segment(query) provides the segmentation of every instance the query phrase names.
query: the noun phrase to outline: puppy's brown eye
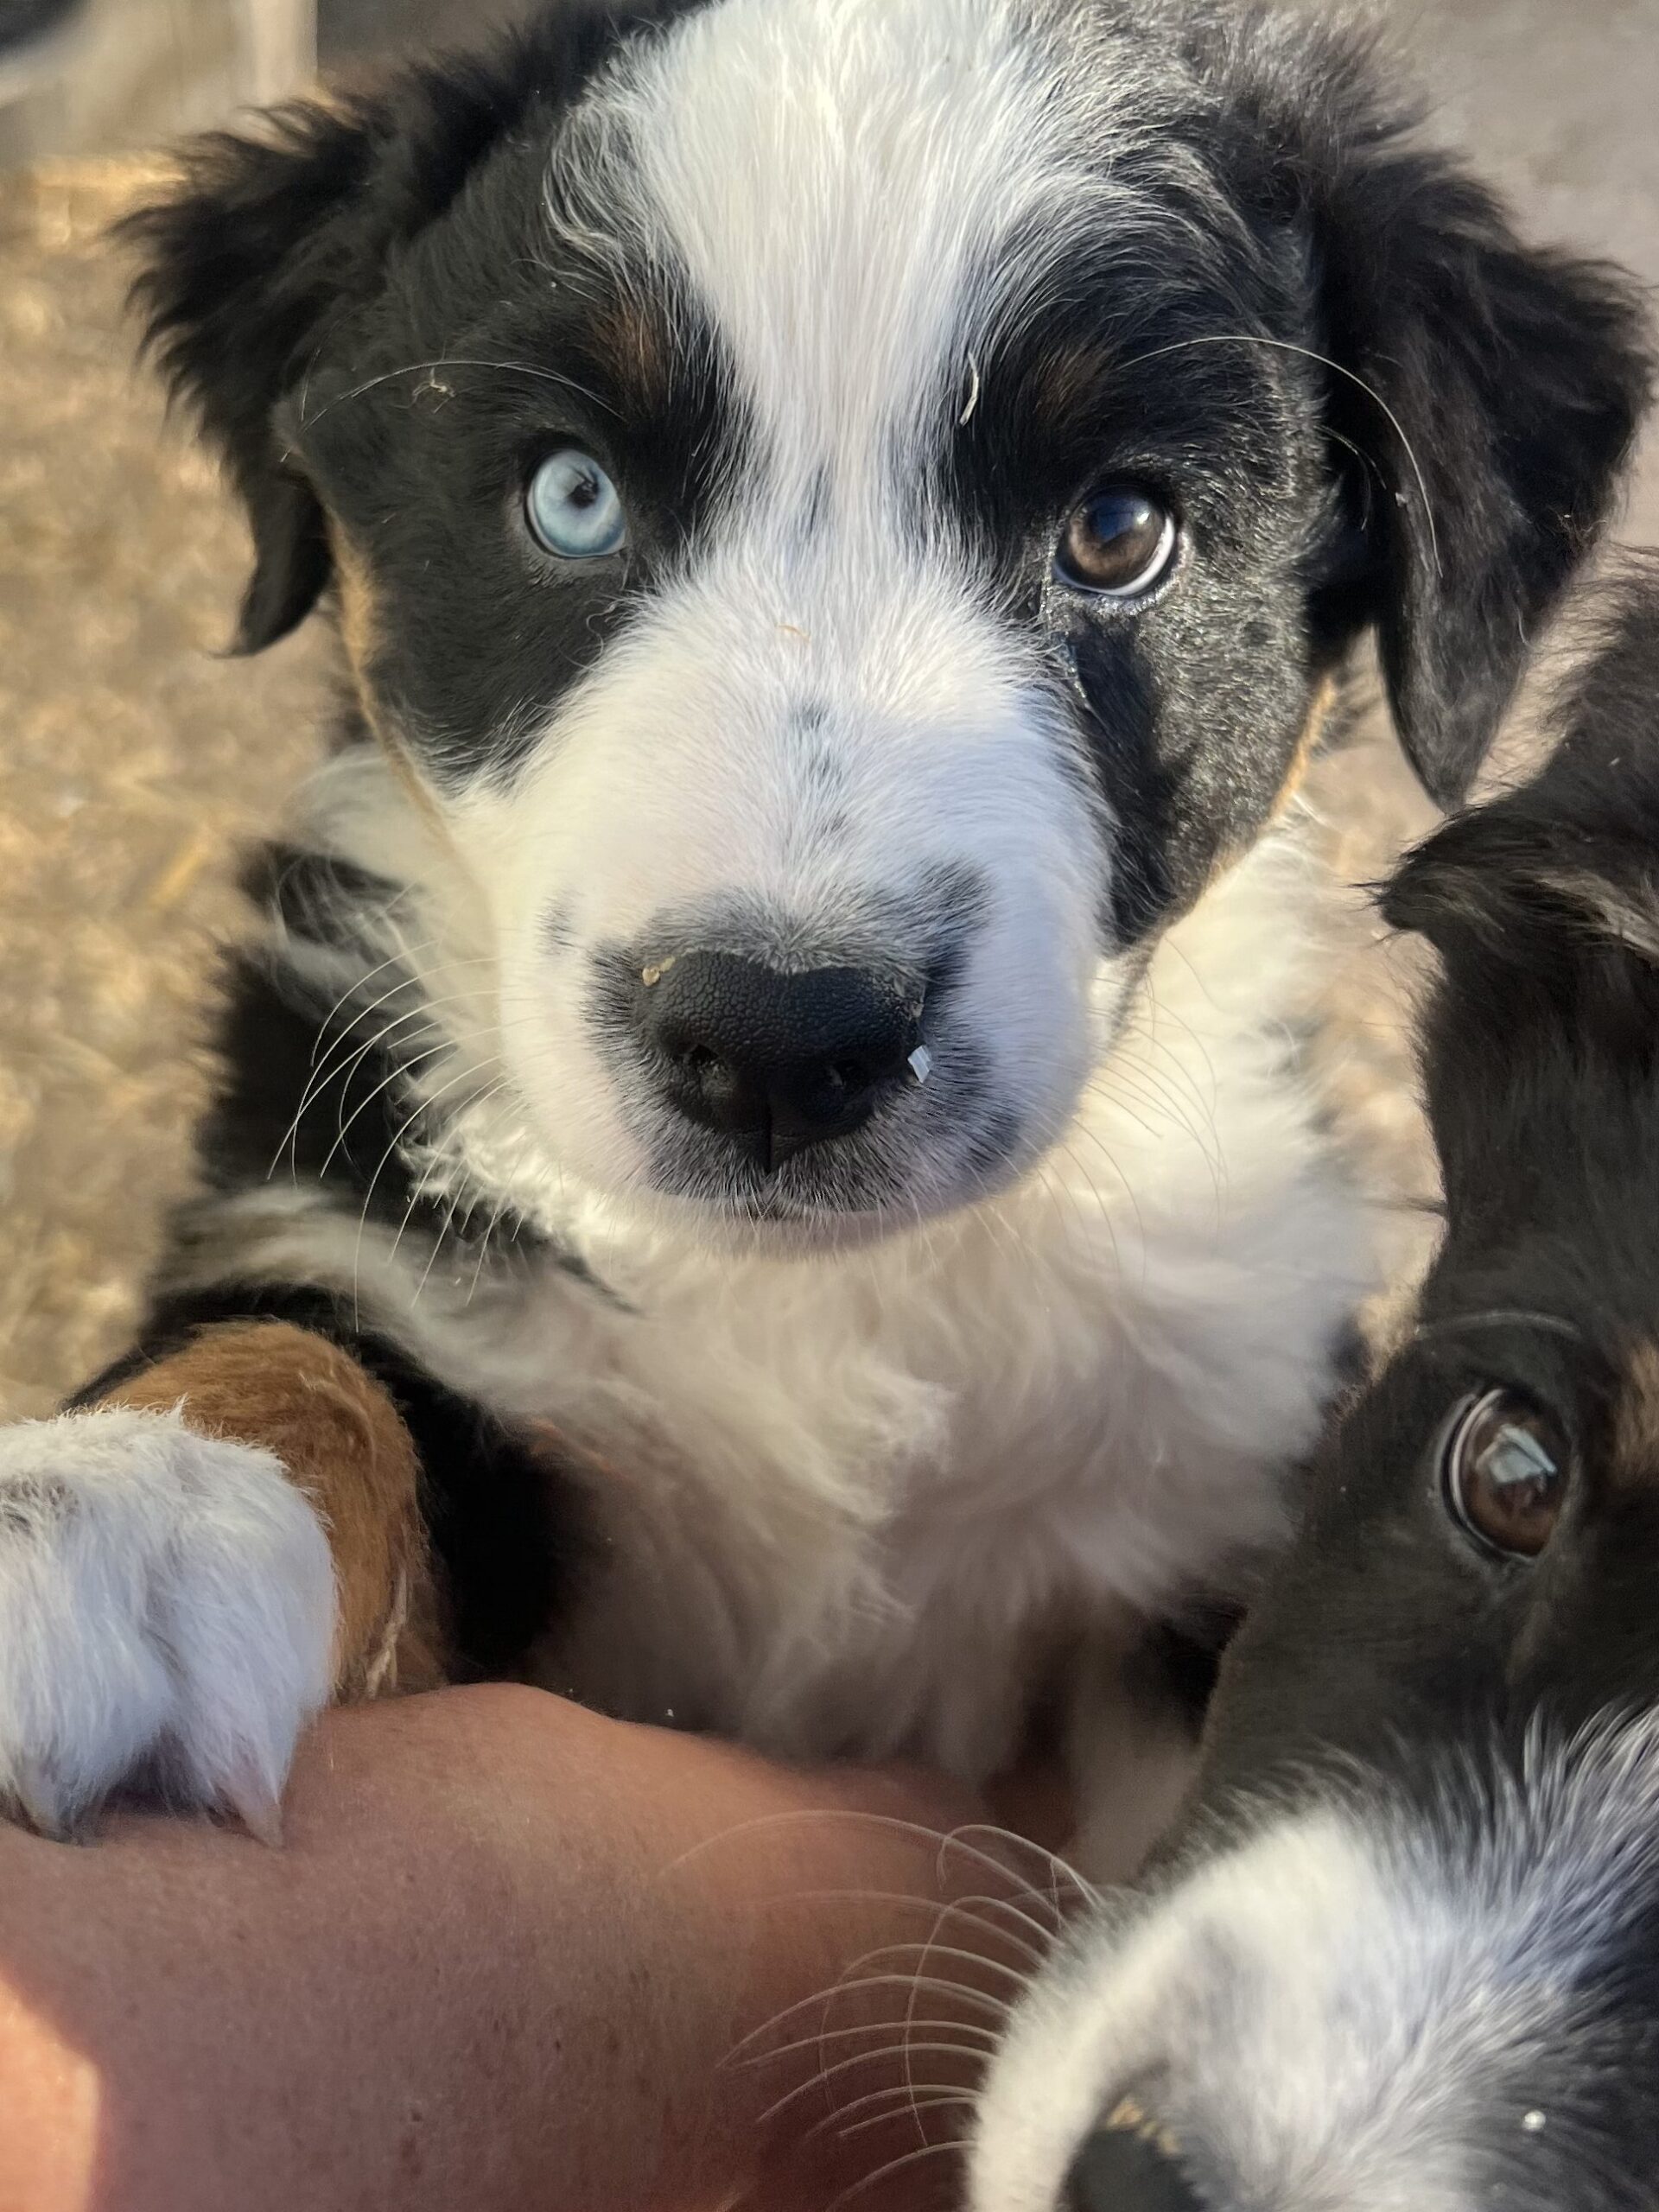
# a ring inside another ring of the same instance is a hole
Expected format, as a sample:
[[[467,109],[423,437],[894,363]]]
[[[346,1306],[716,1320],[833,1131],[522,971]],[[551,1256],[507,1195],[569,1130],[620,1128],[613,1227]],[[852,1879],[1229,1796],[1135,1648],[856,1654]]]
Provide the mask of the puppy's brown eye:
[[[1056,566],[1064,579],[1077,588],[1099,595],[1124,600],[1139,597],[1151,589],[1166,573],[1176,553],[1179,533],[1175,518],[1166,506],[1143,487],[1121,482],[1102,487],[1074,510],[1065,524],[1056,555]]]
[[[1448,1508],[1465,1531],[1486,1549],[1506,1555],[1535,1558],[1548,1545],[1567,1500],[1572,1452],[1559,1421],[1533,1402],[1506,1389],[1494,1389],[1468,1402],[1454,1417],[1443,1447],[1442,1479]]]

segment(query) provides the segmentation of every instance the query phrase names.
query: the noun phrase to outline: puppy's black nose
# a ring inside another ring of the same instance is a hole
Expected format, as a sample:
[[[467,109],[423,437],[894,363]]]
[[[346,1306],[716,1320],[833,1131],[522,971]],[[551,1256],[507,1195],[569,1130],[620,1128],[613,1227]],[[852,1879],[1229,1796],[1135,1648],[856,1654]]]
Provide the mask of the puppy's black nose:
[[[1099,2129],[1086,2140],[1069,2172],[1062,2201],[1065,2212],[1205,2212],[1205,2203],[1185,2173],[1178,2159],[1156,2133],[1118,2127]]]
[[[644,969],[635,1004],[640,1029],[658,1056],[668,1096],[690,1120],[734,1137],[768,1171],[806,1147],[856,1130],[904,1076],[919,1042],[920,993],[909,997],[886,979],[855,969],[829,968],[789,975],[736,956],[700,950],[665,960]]]

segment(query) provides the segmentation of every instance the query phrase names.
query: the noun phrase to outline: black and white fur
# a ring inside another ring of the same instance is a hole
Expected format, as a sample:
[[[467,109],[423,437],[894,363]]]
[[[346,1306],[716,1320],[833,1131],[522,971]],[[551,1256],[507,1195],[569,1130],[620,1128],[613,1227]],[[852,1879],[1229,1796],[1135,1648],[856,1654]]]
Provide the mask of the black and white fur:
[[[1625,586],[1610,635],[1567,702],[1561,751],[1533,784],[1451,824],[1409,860],[1384,899],[1391,919],[1428,934],[1445,963],[1424,1021],[1428,1099],[1446,1173],[1448,1229],[1411,1332],[1319,1457],[1298,1540],[1225,1659],[1194,1802],[1145,1892],[1084,1916],[1021,2006],[988,2079],[977,2122],[971,2206],[989,2212],[1643,2212],[1659,2174],[1659,1648],[1654,1604],[1659,1534],[1659,567]],[[1548,1540],[1535,1557],[1495,1554],[1451,1510],[1446,1478],[1457,1409],[1494,1388],[1544,1412],[1562,1442],[1563,1490]]]
[[[139,1358],[226,1314],[286,1313],[346,1343],[393,1389],[423,1454],[431,1523],[467,1662],[514,1668],[620,1713],[723,1730],[793,1755],[914,1751],[978,1778],[1008,1760],[1040,1688],[1206,1602],[1284,1537],[1283,1471],[1311,1445],[1370,1259],[1363,1212],[1299,1066],[1321,888],[1288,793],[1320,701],[1374,629],[1403,743],[1437,797],[1465,788],[1545,615],[1606,510],[1646,387],[1637,311],[1611,272],[1522,246],[1483,190],[1414,140],[1363,40],[1277,16],[1128,0],[709,0],[706,6],[557,7],[517,43],[203,146],[175,196],[138,221],[153,340],[246,499],[257,556],[239,633],[252,651],[332,603],[355,672],[336,747],[258,878],[270,932],[234,969],[221,1093],[202,1137],[207,1193],[180,1217]],[[927,1080],[894,1087],[864,1128],[765,1171],[670,1103],[633,1017],[639,986],[690,946],[790,974],[857,967],[916,998]],[[0,1648],[27,1675],[41,1605],[73,1623],[82,1654],[0,1710],[0,1776],[92,1799],[129,1771],[134,1731],[103,1647],[131,1627],[67,1557],[3,1586]],[[1056,535],[1093,485],[1151,485],[1181,531],[1168,576],[1132,604],[1078,590],[1054,564]],[[539,455],[569,442],[601,456],[629,508],[627,554],[573,568],[531,541],[520,496]],[[96,1503],[130,1432],[96,1410],[0,1441],[0,1488],[49,1460],[83,1518],[86,1560],[127,1541]],[[216,1617],[221,1662],[238,1646],[273,1779],[308,1705],[275,1616]]]

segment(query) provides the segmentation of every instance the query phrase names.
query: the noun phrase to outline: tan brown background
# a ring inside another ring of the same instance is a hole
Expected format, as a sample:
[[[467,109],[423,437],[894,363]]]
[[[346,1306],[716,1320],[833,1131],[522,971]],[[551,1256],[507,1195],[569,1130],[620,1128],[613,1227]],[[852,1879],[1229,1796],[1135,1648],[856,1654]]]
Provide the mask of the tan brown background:
[[[236,924],[228,875],[235,843],[269,823],[307,760],[329,671],[321,634],[304,633],[253,664],[218,660],[243,570],[244,536],[206,463],[164,425],[150,385],[130,369],[119,270],[100,234],[136,185],[132,167],[80,164],[0,175],[0,1413],[38,1413],[120,1344],[162,1205],[182,1187],[201,1072],[194,1049],[214,940]],[[1436,96],[1441,130],[1470,144],[1512,191],[1533,229],[1614,254],[1659,281],[1659,0],[1427,0],[1387,12]],[[1352,950],[1343,977],[1333,1077],[1388,1174],[1407,1190],[1423,1188],[1399,1044],[1403,963],[1376,948],[1356,901]],[[1344,869],[1356,880],[1379,873],[1394,845],[1427,820],[1380,732],[1325,767],[1314,790]],[[359,48],[398,25],[387,0],[337,0],[339,43]],[[1659,543],[1659,453],[1649,444],[1622,534]],[[451,29],[474,10],[454,0],[409,0],[429,29]]]

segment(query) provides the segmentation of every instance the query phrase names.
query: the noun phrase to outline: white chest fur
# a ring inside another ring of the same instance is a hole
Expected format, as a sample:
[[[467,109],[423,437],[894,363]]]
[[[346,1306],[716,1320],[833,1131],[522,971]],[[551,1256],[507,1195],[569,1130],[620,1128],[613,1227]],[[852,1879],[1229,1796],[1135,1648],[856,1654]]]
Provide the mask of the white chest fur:
[[[1301,1013],[1314,877],[1287,836],[1254,852],[1164,943],[1139,1006],[1058,1146],[1018,1187],[969,1211],[857,1251],[795,1261],[717,1254],[560,1189],[557,1227],[613,1296],[601,1296],[553,1269],[506,1289],[421,1274],[420,1255],[352,1240],[351,1279],[439,1376],[512,1416],[547,1425],[588,1469],[599,1546],[583,1601],[543,1658],[547,1679],[622,1713],[713,1726],[791,1753],[921,1751],[974,1776],[1005,1756],[1045,1640],[1115,1608],[1154,1613],[1281,1534],[1283,1470],[1314,1434],[1336,1333],[1370,1281],[1363,1210],[1319,1128],[1287,1027]],[[454,1136],[473,1179],[512,1147],[463,1117]],[[302,1241],[311,1280],[321,1259],[315,1221]]]

